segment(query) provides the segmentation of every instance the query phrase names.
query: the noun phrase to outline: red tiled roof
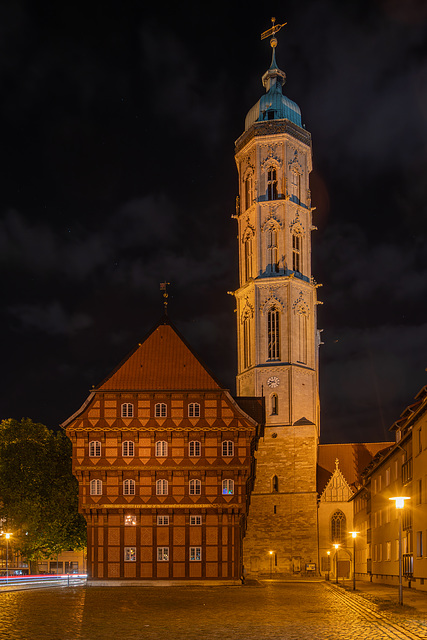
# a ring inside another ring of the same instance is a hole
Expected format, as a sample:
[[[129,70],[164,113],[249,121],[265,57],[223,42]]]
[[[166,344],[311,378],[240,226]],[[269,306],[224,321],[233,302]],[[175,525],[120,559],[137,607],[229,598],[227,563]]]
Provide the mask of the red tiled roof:
[[[339,459],[339,468],[349,485],[360,484],[361,480],[361,472],[365,469],[372,459],[379,451],[392,445],[392,442],[379,442],[375,443],[355,443],[333,444],[325,444],[319,445],[318,458],[317,483],[317,489],[320,496],[335,469],[335,459]]]
[[[221,389],[220,385],[199,360],[168,320],[164,319],[132,353],[120,364],[113,371],[96,389],[103,390],[206,390]]]

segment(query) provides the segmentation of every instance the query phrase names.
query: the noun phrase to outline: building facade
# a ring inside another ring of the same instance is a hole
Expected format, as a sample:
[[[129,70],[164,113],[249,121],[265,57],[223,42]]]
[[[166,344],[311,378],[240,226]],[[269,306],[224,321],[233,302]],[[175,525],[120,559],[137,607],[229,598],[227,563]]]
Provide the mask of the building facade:
[[[319,430],[318,363],[319,335],[317,329],[317,285],[311,274],[311,233],[313,229],[309,177],[312,166],[311,137],[303,126],[299,107],[281,93],[286,74],[277,67],[275,55],[276,38],[272,38],[272,64],[262,78],[266,92],[247,114],[244,132],[237,141],[235,157],[239,176],[239,195],[236,215],[238,227],[239,259],[239,288],[235,293],[237,312],[238,359],[237,392],[239,396],[264,396],[266,404],[266,426],[256,454],[256,479],[252,494],[247,533],[244,544],[245,568],[248,573],[268,573],[272,554],[277,573],[301,573],[318,562],[317,543],[317,504],[316,471]]]
[[[81,408],[63,424],[73,444],[73,472],[79,480],[80,508],[87,521],[88,533],[87,561],[89,578],[94,581],[111,580],[212,580],[239,581],[242,574],[242,546],[253,471],[253,452],[256,445],[257,424],[215,380],[165,317],[141,344],[101,384],[94,388]],[[254,399],[252,405],[261,405]]]

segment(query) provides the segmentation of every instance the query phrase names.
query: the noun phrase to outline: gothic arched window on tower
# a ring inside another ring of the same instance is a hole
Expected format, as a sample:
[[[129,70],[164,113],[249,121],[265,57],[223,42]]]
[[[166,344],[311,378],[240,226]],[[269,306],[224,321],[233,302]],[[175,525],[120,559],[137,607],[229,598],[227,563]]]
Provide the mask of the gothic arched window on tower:
[[[248,368],[251,364],[251,346],[250,323],[250,318],[249,314],[246,314],[243,320],[243,368]]]
[[[280,360],[280,314],[279,310],[274,307],[269,310],[268,315],[267,321],[268,339],[268,360]]]
[[[301,174],[297,171],[292,171],[291,188],[291,196],[293,196],[293,201],[299,204],[301,203]]]
[[[252,204],[253,200],[253,178],[252,174],[248,174],[245,179],[244,182],[244,202],[245,210],[249,208]]]
[[[270,167],[267,171],[267,200],[275,200],[278,198],[277,171],[275,167]]]
[[[298,317],[298,361],[303,363],[307,363],[307,325],[308,319],[305,310],[300,310]]]
[[[345,515],[342,511],[338,510],[332,514],[331,521],[331,542],[334,544],[343,544],[345,540],[346,534],[346,519]]]
[[[271,399],[271,415],[278,415],[278,398],[277,394],[272,394]]]
[[[300,273],[301,271],[302,254],[301,245],[301,236],[297,234],[292,234],[292,257],[293,271]]]
[[[267,232],[267,266],[271,272],[276,273],[279,271],[278,257],[277,234],[277,230],[274,228],[270,228]]]
[[[244,241],[244,269],[245,281],[249,280],[252,276],[252,235],[249,233]]]

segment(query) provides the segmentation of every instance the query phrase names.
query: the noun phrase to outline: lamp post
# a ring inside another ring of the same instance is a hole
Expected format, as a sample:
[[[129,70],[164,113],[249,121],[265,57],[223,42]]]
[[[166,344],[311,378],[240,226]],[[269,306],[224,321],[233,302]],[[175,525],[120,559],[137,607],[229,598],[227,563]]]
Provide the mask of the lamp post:
[[[335,549],[335,556],[336,574],[336,579],[335,581],[337,585],[338,583],[338,550],[340,546],[340,544],[338,543],[336,543],[333,545]]]
[[[270,550],[269,552],[270,558],[270,581],[272,578],[272,565],[273,555],[273,551]]]
[[[395,506],[398,511],[399,523],[399,541],[398,545],[399,575],[399,604],[403,606],[403,595],[402,572],[402,511],[405,504],[405,500],[409,500],[409,497],[397,496],[399,497],[393,497],[388,499],[395,501]]]
[[[353,540],[353,590],[357,589],[356,588],[356,538],[359,532],[353,531],[349,532],[351,533]]]
[[[7,584],[8,582],[9,573],[8,560],[8,549],[9,539],[11,535],[10,533],[5,533],[6,543],[6,572]]]
[[[328,562],[327,565],[327,581],[329,581],[330,577],[330,551],[327,551]]]

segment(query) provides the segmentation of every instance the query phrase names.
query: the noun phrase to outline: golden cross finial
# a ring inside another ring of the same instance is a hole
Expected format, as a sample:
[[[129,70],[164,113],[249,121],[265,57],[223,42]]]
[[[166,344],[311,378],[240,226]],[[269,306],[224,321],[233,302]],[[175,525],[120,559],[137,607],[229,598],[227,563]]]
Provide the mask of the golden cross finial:
[[[270,41],[271,46],[274,48],[277,44],[277,40],[274,36],[281,28],[287,24],[286,22],[282,24],[275,24],[277,18],[273,17],[271,18],[272,26],[272,27],[261,34],[261,40],[262,40],[270,36],[273,36]]]
[[[163,299],[164,309],[165,315],[167,315],[168,295],[167,290],[167,286],[171,285],[170,284],[170,283],[165,281],[165,282],[160,283],[160,291],[163,291]]]

